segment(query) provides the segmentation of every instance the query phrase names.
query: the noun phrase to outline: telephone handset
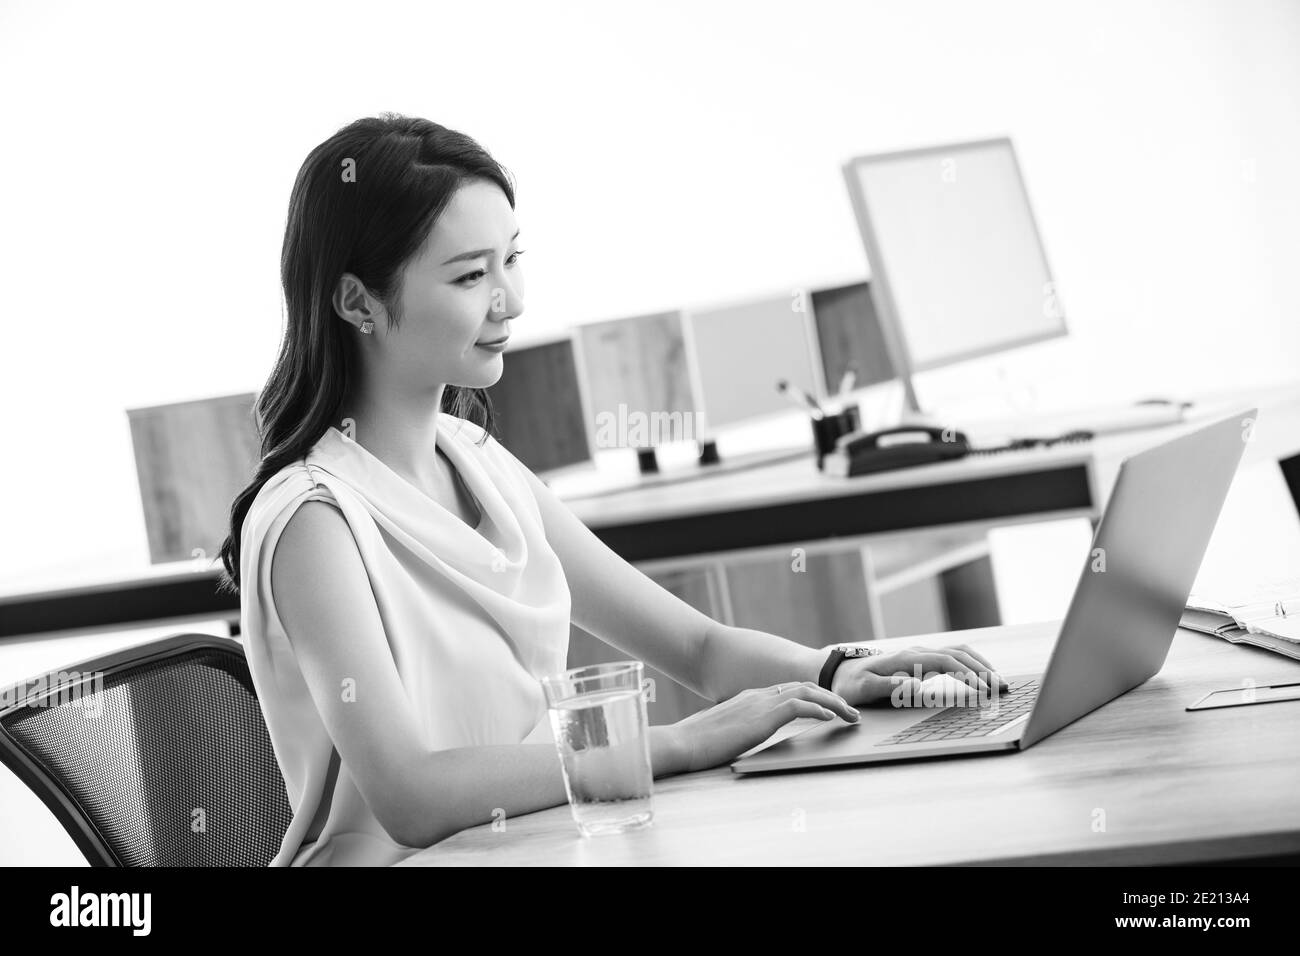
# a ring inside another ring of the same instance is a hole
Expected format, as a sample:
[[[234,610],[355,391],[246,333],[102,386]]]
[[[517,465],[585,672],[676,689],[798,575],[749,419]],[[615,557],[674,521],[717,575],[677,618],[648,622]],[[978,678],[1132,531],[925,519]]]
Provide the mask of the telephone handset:
[[[854,474],[909,466],[964,457],[971,449],[966,435],[956,429],[917,425],[901,425],[892,428],[868,433],[858,432],[842,436],[837,442],[837,451],[846,454],[851,461]],[[909,440],[903,436],[919,436]]]

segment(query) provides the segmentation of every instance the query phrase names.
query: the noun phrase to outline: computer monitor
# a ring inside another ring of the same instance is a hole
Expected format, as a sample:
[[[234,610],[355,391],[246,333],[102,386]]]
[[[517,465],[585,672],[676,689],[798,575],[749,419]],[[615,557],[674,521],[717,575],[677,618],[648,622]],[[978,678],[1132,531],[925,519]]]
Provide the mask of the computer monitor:
[[[867,282],[857,283],[814,289],[811,293],[811,306],[824,382],[830,393],[837,393],[847,371],[853,373],[851,389],[861,389],[893,380],[896,376]]]
[[[494,409],[498,440],[519,460],[540,477],[552,477],[590,464],[592,452],[591,421],[572,334],[566,333],[509,346],[504,354],[504,370],[501,379],[487,390]]]
[[[908,404],[920,411],[912,379],[914,373],[1065,335],[1066,325],[1012,143],[1008,137],[988,140],[863,156],[848,161],[843,169],[869,262],[871,292],[893,363],[904,383]]]
[[[589,404],[598,449],[627,447],[648,448],[679,441],[691,441],[700,437],[695,426],[695,402],[687,362],[681,311],[667,311],[584,324],[577,327],[582,370],[588,388]]]
[[[151,561],[155,564],[196,559],[214,561],[229,530],[230,503],[250,481],[260,459],[260,442],[254,414],[255,393],[241,394],[127,410]]]
[[[782,379],[816,397],[825,394],[821,365],[818,360],[805,289],[721,307],[688,309],[687,314],[688,346],[698,385],[697,394],[706,426],[710,432],[733,425],[749,424],[791,412],[791,400],[777,391],[777,382]]]

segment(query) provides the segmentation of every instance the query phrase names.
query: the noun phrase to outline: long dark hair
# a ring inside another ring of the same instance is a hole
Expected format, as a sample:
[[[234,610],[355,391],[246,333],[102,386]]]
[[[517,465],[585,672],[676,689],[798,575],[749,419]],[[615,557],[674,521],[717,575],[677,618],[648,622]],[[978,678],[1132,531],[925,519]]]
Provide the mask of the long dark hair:
[[[218,590],[239,591],[241,534],[247,512],[266,481],[287,465],[305,456],[335,421],[356,367],[354,330],[333,311],[332,295],[343,272],[353,273],[372,294],[387,304],[392,327],[398,323],[401,269],[420,249],[455,191],[467,181],[478,179],[496,183],[514,207],[514,189],[509,173],[470,137],[426,120],[387,113],[354,121],[312,150],[299,171],[291,195],[281,257],[281,278],[287,310],[286,327],[275,366],[255,405],[261,460],[251,483],[236,497],[230,512],[230,533],[219,552],[226,571]],[[490,434],[495,430],[492,406],[485,390],[449,385],[443,391],[442,410],[474,422]]]

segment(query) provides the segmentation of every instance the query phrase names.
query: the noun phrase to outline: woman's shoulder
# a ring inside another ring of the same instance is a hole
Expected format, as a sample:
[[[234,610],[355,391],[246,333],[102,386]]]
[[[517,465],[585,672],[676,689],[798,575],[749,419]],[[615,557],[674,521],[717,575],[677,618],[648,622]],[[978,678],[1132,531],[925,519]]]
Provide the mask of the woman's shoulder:
[[[324,501],[333,508],[343,510],[336,492],[337,483],[323,475],[320,469],[313,468],[310,454],[298,458],[282,466],[264,482],[246,513],[241,533],[242,549],[246,560],[265,559],[268,547],[273,550],[284,530],[300,511],[300,506],[314,500]]]
[[[315,454],[314,450],[286,464],[266,479],[250,507],[250,514],[265,515],[278,512],[309,497],[333,498],[333,492],[329,485],[322,480],[321,471],[314,464]]]

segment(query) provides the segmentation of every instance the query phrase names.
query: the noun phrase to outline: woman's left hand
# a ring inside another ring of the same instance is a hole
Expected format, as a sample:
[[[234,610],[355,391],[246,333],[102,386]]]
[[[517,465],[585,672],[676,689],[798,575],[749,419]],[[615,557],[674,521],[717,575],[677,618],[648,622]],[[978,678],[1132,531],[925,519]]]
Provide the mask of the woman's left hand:
[[[878,704],[890,701],[896,693],[916,699],[923,681],[939,674],[945,674],[971,687],[983,697],[993,696],[1008,689],[1007,683],[984,656],[964,644],[935,649],[914,647],[892,653],[859,658],[845,658],[836,668],[831,689],[851,705],[858,706]]]

